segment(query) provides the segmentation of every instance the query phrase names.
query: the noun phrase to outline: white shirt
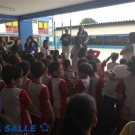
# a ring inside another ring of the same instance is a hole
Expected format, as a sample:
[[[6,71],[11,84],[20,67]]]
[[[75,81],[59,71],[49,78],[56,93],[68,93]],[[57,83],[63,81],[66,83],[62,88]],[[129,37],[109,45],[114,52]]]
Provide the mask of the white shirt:
[[[123,58],[130,58],[135,55],[135,43],[130,45],[133,46],[134,49],[133,52],[125,54],[124,56],[123,54]]]
[[[48,55],[50,54],[50,47],[48,45],[48,49],[45,49],[43,45],[41,48],[41,52],[43,52]]]

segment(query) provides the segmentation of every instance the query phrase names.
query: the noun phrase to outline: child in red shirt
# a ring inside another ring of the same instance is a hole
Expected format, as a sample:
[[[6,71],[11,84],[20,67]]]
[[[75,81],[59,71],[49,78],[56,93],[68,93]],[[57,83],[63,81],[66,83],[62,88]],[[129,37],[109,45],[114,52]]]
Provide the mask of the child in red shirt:
[[[19,87],[26,90],[29,82],[31,82],[31,80],[27,78],[27,76],[30,70],[30,66],[29,62],[25,61],[18,63],[17,66],[23,69],[23,76],[24,78],[21,86]]]
[[[32,103],[29,97],[26,92],[26,90],[20,89],[16,87],[20,85],[21,85],[23,80],[23,72],[21,68],[14,66],[7,66],[3,69],[2,73],[2,77],[5,82],[7,85],[8,86],[1,91],[1,96],[3,104],[3,108],[5,115],[9,117],[13,122],[16,125],[22,125],[22,128],[25,125],[29,126],[28,127],[32,124],[30,116],[28,109],[32,107]]]
[[[64,60],[63,64],[64,70],[64,79],[65,79],[68,84],[71,79],[75,79],[75,76],[73,72],[72,72],[70,60],[66,59],[68,60]]]
[[[93,56],[93,58],[98,58],[99,54],[100,56],[100,51],[91,49],[89,49],[88,52],[89,55]]]
[[[49,88],[50,84],[52,83],[52,79],[48,74],[48,67],[51,62],[50,61],[46,59],[42,59],[41,62],[43,62],[45,66],[45,71],[42,78],[42,83],[45,85]]]
[[[28,85],[27,90],[28,94],[30,97],[33,103],[33,107],[30,113],[31,113],[32,122],[34,125],[38,125],[36,127],[36,131],[35,135],[47,135],[49,134],[49,130],[46,132],[42,132],[40,128],[40,125],[44,123],[48,124],[46,125],[51,125],[51,127],[52,128],[53,128],[54,122],[54,115],[52,107],[50,101],[50,97],[48,89],[43,83],[42,85],[42,77],[44,73],[45,69],[45,67],[43,63],[41,62],[36,62],[32,64],[31,68],[31,72],[34,77],[33,82],[30,82]],[[50,116],[51,118],[51,124],[50,123]]]
[[[92,65],[88,63],[84,62],[85,63],[80,64],[78,68],[78,74],[80,79],[78,80],[76,85],[73,90],[73,94],[82,93],[88,93],[89,85],[90,85],[90,81],[89,74],[91,74],[93,71]]]
[[[51,92],[53,108],[55,117],[54,134],[57,134],[58,130],[58,129],[60,126],[61,122],[64,117],[65,110],[67,103],[67,98],[69,95],[69,91],[66,81],[65,81],[62,79],[64,75],[64,71],[62,65],[58,62],[53,62],[49,65],[48,70],[50,74],[51,74],[53,78],[52,79],[52,85]]]

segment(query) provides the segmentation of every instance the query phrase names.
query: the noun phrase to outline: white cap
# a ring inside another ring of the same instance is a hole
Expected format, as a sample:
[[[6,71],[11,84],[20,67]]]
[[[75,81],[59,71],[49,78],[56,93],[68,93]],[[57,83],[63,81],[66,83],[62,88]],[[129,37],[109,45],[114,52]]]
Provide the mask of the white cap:
[[[119,78],[124,77],[130,74],[131,73],[127,70],[127,66],[125,65],[118,65],[114,67],[112,71],[114,74],[115,72],[116,77],[115,75],[115,78]]]

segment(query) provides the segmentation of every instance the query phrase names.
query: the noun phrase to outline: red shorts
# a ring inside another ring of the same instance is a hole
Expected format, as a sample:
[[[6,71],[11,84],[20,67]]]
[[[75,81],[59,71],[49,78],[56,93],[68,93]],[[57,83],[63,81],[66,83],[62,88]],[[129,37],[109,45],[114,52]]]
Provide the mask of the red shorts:
[[[40,125],[44,125],[42,124],[45,123],[50,126],[50,119],[48,118],[49,119],[39,118],[33,115],[31,115],[32,123],[34,125],[36,125],[36,130],[35,135],[49,135],[50,131],[50,127],[46,133],[46,131],[42,132]],[[44,129],[47,127],[43,126]]]

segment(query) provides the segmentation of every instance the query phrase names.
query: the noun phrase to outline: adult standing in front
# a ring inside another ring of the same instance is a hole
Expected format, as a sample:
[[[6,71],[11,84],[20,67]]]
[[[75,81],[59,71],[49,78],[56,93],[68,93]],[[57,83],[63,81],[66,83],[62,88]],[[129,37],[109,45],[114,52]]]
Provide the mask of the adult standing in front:
[[[87,44],[89,40],[88,34],[85,30],[84,32],[84,26],[82,25],[80,25],[79,30],[77,34],[77,36],[79,36],[81,38],[82,42],[82,46],[86,48],[87,48]]]
[[[67,28],[65,28],[65,33],[63,34],[62,35],[60,39],[62,42],[62,52],[67,54],[67,55],[69,59],[70,48],[71,34],[69,34],[69,29]]]
[[[0,37],[0,52],[4,51],[5,49],[6,51],[6,44],[4,40],[4,38]]]
[[[19,39],[17,39],[16,38],[15,43],[11,48],[11,51],[18,53],[19,53],[23,50],[22,47],[22,46]]]
[[[128,59],[135,55],[135,32],[131,32],[129,35],[129,42],[128,43],[123,49],[120,53],[120,55],[123,55],[123,59],[124,58]]]

